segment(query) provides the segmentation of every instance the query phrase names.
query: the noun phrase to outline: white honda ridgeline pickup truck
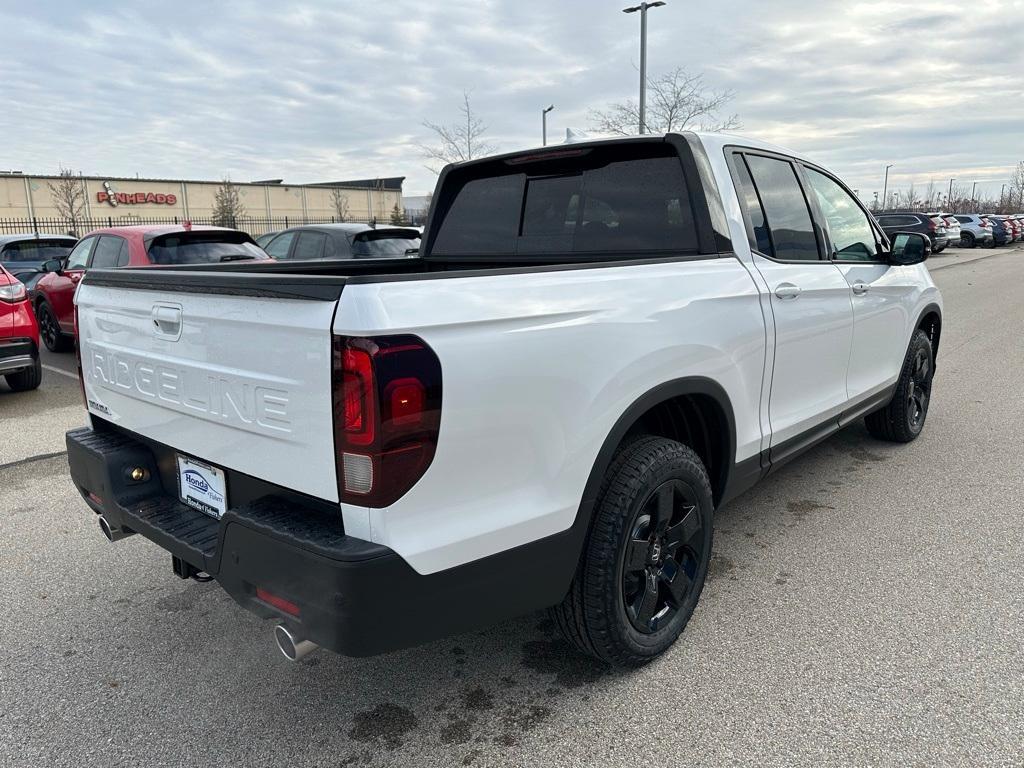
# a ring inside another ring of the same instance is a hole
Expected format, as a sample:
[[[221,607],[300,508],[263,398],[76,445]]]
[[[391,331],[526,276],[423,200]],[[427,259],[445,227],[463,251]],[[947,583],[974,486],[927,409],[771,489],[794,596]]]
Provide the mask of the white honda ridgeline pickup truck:
[[[565,145],[454,164],[441,173],[419,257],[369,261],[229,263],[174,269],[92,269],[76,291],[80,365],[91,426],[67,433],[70,475],[109,540],[140,534],[170,552],[177,576],[215,579],[239,604],[263,617],[278,617],[275,635],[284,655],[297,660],[319,645],[351,656],[402,648],[546,607],[574,646],[612,664],[640,665],[666,650],[682,632],[701,594],[711,555],[714,511],[791,458],[860,417],[877,438],[906,443],[921,433],[927,414],[942,320],[941,298],[923,263],[930,250],[922,234],[897,234],[891,242],[846,186],[822,167],[775,147],[736,137],[684,133]]]

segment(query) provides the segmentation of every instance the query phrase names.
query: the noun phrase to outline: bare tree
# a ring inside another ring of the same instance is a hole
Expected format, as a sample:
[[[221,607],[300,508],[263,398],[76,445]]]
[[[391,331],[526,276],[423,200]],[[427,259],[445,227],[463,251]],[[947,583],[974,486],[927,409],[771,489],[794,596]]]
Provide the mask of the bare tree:
[[[659,133],[697,129],[707,131],[726,131],[740,128],[741,124],[736,113],[720,118],[719,113],[735,98],[732,91],[717,91],[709,88],[703,81],[703,74],[691,74],[679,67],[648,82],[647,102],[645,116],[645,126],[648,132]],[[635,101],[627,101],[609,104],[605,110],[594,110],[590,112],[591,127],[594,131],[623,135],[631,135],[637,132],[639,125],[639,109]]]
[[[341,187],[332,187],[330,198],[332,207],[339,222],[343,222],[347,221],[350,215],[350,207],[348,198]]]
[[[54,182],[49,182],[48,186],[53,204],[59,216],[67,222],[70,231],[78,232],[79,224],[84,220],[86,197],[85,187],[81,178],[70,169],[60,167],[58,179]]]
[[[496,147],[484,139],[488,126],[473,113],[468,92],[463,92],[463,104],[460,108],[463,117],[457,122],[447,125],[425,121],[421,124],[434,133],[437,141],[434,145],[418,145],[426,159],[435,165],[466,161],[478,157],[493,153]],[[438,172],[437,168],[427,165],[428,169]]]
[[[1019,161],[1010,179],[1009,188],[1010,197],[1007,201],[1007,212],[1015,212],[1024,209],[1024,161]]]
[[[231,182],[229,177],[225,176],[215,193],[212,220],[213,224],[219,226],[236,227],[239,219],[245,215],[245,210],[240,198],[239,192],[236,186]]]

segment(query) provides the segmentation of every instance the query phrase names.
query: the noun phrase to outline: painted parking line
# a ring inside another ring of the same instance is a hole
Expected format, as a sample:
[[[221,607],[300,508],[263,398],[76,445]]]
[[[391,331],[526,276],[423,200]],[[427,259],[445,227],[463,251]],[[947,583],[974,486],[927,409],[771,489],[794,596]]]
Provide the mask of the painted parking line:
[[[69,372],[57,367],[43,363],[42,368],[48,371],[62,375],[77,381],[79,377],[78,377],[77,373],[73,373]]]

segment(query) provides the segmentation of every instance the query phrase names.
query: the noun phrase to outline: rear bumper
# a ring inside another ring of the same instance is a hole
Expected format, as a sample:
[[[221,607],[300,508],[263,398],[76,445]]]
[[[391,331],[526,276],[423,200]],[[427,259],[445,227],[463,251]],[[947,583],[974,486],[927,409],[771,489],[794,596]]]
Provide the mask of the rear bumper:
[[[450,634],[467,631],[559,602],[566,592],[574,568],[544,568],[554,557],[566,555],[566,542],[557,536],[436,574],[421,575],[391,549],[343,534],[342,517],[271,493],[230,509],[219,521],[180,502],[173,487],[168,493],[158,463],[166,460],[150,443],[121,433],[83,428],[66,433],[71,477],[87,505],[111,524],[140,534],[187,563],[211,576],[241,605],[261,617],[278,617],[295,633],[331,650],[351,656],[366,656],[421,644]],[[296,618],[255,597],[257,587],[300,607]],[[131,469],[143,467],[147,477],[138,483],[131,479]]]
[[[34,366],[39,354],[37,346],[33,340],[26,338],[14,338],[12,339],[0,339],[0,375],[17,372]]]

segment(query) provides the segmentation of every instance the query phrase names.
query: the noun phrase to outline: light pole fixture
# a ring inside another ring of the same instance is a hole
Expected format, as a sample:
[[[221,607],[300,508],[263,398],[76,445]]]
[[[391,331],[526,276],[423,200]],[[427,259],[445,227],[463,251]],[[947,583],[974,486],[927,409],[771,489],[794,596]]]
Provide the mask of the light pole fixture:
[[[888,209],[888,200],[886,196],[887,190],[887,185],[889,170],[895,164],[890,164],[885,167],[885,176],[882,195],[882,200],[884,209]]]
[[[547,135],[546,122],[547,114],[554,109],[554,105],[550,105],[542,110],[542,146],[546,146],[546,139]]]
[[[657,0],[653,2],[642,2],[641,4],[623,9],[623,13],[633,13],[639,11],[641,15],[640,48],[640,84],[638,129],[641,135],[646,133],[645,113],[646,101],[646,51],[647,29],[647,9],[666,5],[662,0]]]

